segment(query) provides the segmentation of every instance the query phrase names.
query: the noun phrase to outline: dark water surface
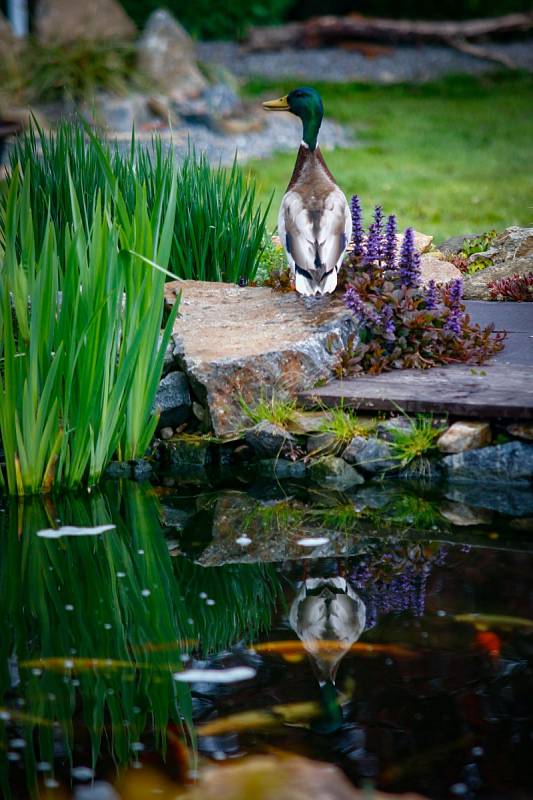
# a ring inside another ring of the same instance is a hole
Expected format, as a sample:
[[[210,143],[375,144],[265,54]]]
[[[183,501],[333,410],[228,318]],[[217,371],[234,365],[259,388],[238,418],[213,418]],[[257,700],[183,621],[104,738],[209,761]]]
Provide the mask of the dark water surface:
[[[94,779],[116,785],[126,771],[149,772],[153,796],[194,777],[203,765],[279,749],[338,764],[356,785],[372,785],[391,792],[417,791],[432,798],[533,798],[533,557],[531,492],[504,490],[470,507],[463,504],[469,495],[391,482],[344,495],[314,491],[302,486],[250,484],[229,491],[110,482],[89,496],[7,503],[0,507],[0,789],[4,798],[96,796],[86,792]]]

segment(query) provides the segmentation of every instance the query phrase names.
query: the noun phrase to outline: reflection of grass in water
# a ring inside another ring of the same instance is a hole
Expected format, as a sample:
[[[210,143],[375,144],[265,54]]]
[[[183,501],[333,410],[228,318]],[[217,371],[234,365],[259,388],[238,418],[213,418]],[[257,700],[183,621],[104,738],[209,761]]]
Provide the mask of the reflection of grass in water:
[[[118,766],[127,763],[132,756],[132,743],[139,741],[145,729],[152,729],[156,746],[165,752],[167,724],[172,721],[193,741],[190,687],[173,680],[183,650],[179,640],[201,641],[206,651],[227,647],[245,634],[255,635],[268,620],[275,600],[274,572],[259,566],[225,568],[224,575],[216,568],[204,569],[183,561],[174,567],[159,527],[157,499],[136,485],[125,484],[119,497],[116,487],[88,498],[61,498],[56,509],[34,497],[23,508],[22,524],[15,505],[10,508],[10,530],[4,531],[0,542],[0,587],[5,634],[0,643],[0,705],[7,706],[11,683],[7,660],[13,653],[19,665],[20,682],[16,690],[29,716],[18,727],[26,741],[25,762],[28,784],[35,783],[36,761],[54,762],[54,730],[50,724],[40,724],[36,719],[58,721],[68,758],[72,762],[78,690],[81,701],[80,712],[90,736],[93,764],[97,760],[103,741]],[[51,540],[36,537],[35,531],[50,526],[50,518],[88,527],[112,520],[118,528],[101,536]],[[0,781],[5,797],[9,797],[6,749],[0,749]],[[46,669],[46,658],[65,658],[64,670]],[[80,669],[78,659],[110,659],[109,669],[102,662]],[[203,607],[197,596],[202,589],[216,604]],[[20,665],[35,658],[44,660],[42,667]],[[0,720],[0,735],[6,739],[6,721]],[[16,534],[19,526],[25,532],[20,540]]]

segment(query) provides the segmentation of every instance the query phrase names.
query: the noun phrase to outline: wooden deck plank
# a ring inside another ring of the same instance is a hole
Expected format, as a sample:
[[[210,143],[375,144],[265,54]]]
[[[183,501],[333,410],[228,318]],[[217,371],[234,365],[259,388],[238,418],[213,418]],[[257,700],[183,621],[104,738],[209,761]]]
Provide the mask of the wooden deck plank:
[[[375,376],[365,376],[339,381],[301,393],[298,398],[307,408],[318,404],[329,407],[341,405],[364,411],[396,411],[400,409],[409,413],[428,412],[482,418],[533,419],[533,369],[521,365],[493,364],[489,366],[473,368],[464,364],[426,370],[397,370]]]

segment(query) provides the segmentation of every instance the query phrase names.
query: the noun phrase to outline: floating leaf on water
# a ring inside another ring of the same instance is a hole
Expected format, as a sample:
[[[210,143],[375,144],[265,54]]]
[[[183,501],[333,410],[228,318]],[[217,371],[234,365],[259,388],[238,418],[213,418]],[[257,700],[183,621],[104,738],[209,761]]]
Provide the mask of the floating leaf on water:
[[[508,628],[533,628],[533,621],[528,619],[510,616],[476,613],[466,613],[453,616],[453,619],[458,622],[471,623],[479,629],[486,629],[491,627]]]
[[[97,535],[116,528],[115,524],[108,524],[92,527],[79,527],[67,525],[56,529],[45,529],[37,531],[37,536],[49,539],[56,539],[65,536],[86,536]]]
[[[203,669],[193,669],[175,673],[173,677],[176,681],[190,683],[203,682],[212,683],[227,684],[252,679],[256,674],[256,670],[250,667],[243,666],[217,670]]]

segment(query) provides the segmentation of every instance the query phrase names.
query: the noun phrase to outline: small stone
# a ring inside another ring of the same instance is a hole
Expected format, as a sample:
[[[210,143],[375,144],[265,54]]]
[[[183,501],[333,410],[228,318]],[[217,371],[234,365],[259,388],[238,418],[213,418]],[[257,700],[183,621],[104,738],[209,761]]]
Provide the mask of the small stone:
[[[489,423],[476,421],[459,421],[452,424],[437,440],[437,446],[440,451],[444,453],[458,453],[483,447],[489,444],[491,440],[491,429]]]
[[[306,471],[304,463],[300,461],[292,461],[280,458],[273,458],[271,459],[263,459],[258,464],[258,471],[260,475],[267,477],[273,477],[278,479],[287,478],[291,478],[300,479],[305,477]]]
[[[518,438],[523,439],[530,441],[533,441],[533,423],[515,423],[507,426],[506,430],[509,434]]]
[[[171,464],[175,466],[180,466],[185,465],[199,467],[203,467],[210,463],[212,458],[212,447],[210,441],[201,437],[189,436],[179,436],[174,438],[166,444],[168,458]]]
[[[201,404],[196,401],[193,401],[192,406],[192,410],[194,415],[200,422],[204,422],[206,418],[206,410]]]
[[[337,438],[334,433],[328,432],[322,432],[309,436],[306,444],[307,452],[311,454],[322,454],[333,451],[337,444]]]
[[[379,438],[390,442],[394,441],[394,433],[398,431],[407,433],[411,432],[413,425],[413,420],[405,416],[399,416],[397,417],[393,417],[379,423],[376,428],[376,434]]]
[[[266,420],[262,420],[253,427],[247,430],[244,437],[247,444],[260,456],[273,457],[279,456],[289,451],[296,445],[296,441],[293,436],[286,431],[282,426],[269,422]]]
[[[139,459],[132,463],[132,476],[135,480],[140,481],[146,480],[152,475],[153,469],[150,463],[143,459]]]
[[[486,510],[478,509],[474,509],[467,504],[449,502],[441,505],[439,509],[442,516],[454,525],[463,527],[487,524],[491,524],[493,517],[492,513]]]
[[[331,419],[331,415],[327,412],[322,411],[314,412],[313,411],[307,412],[295,411],[294,415],[287,424],[287,429],[294,434],[307,434],[318,433],[322,431],[326,423]]]
[[[357,466],[368,473],[374,474],[397,468],[399,464],[398,460],[393,457],[393,451],[391,446],[388,442],[372,437],[366,438],[357,436],[352,439],[350,443],[343,453],[343,459],[349,463]]]
[[[184,373],[176,371],[170,373],[163,378],[159,385],[154,403],[154,411],[159,408],[160,414],[160,426],[165,427],[177,427],[189,418],[191,407],[191,400],[188,380]]]
[[[160,436],[163,440],[167,440],[171,439],[174,434],[174,431],[172,427],[165,427],[160,430],[159,434]]]
[[[309,475],[314,482],[338,491],[342,491],[356,485],[363,484],[364,480],[363,476],[359,473],[343,459],[333,456],[326,456],[312,463],[309,468]]]
[[[130,478],[132,473],[132,468],[130,462],[124,462],[114,461],[109,464],[106,469],[104,475],[109,478],[114,479]]]
[[[522,442],[514,441],[505,444],[486,447],[445,456],[443,462],[448,474],[448,479],[476,483],[482,482],[523,483],[530,481],[533,477],[533,445]]]

